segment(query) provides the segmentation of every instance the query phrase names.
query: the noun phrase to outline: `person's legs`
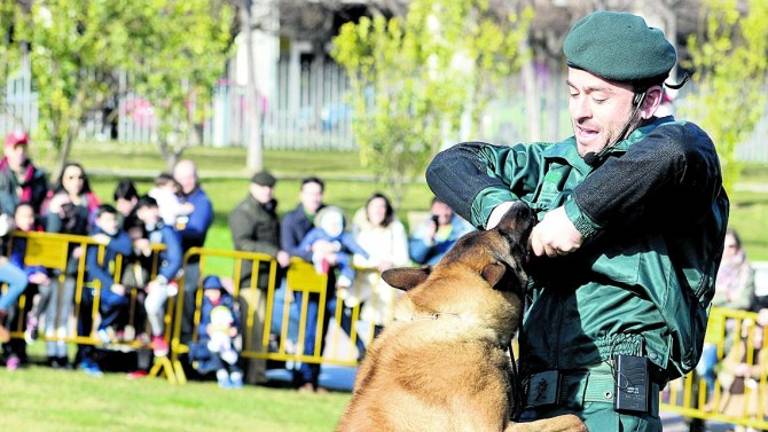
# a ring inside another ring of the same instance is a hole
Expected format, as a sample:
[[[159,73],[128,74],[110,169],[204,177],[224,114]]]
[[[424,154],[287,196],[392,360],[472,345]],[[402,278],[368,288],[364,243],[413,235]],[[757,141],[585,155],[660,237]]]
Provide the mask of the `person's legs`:
[[[181,337],[182,342],[186,342],[190,340],[194,329],[194,316],[196,295],[200,276],[200,269],[199,262],[189,262],[184,268],[184,303],[182,324]]]
[[[262,353],[269,348],[263,346],[263,337],[266,309],[266,293],[258,289],[241,288],[240,295],[242,310],[242,333],[244,336],[244,349],[249,351]],[[246,381],[250,384],[261,384],[267,382],[266,373],[266,359],[247,359],[247,372]],[[249,319],[252,320],[252,325],[248,329]]]
[[[315,353],[315,341],[317,332],[318,304],[319,300],[317,294],[310,293],[308,298],[307,307],[307,312],[303,342],[298,341],[303,348],[300,353],[306,356],[313,356]],[[313,388],[317,387],[320,368],[319,364],[311,363],[305,361],[301,361],[301,365],[298,370],[296,376],[296,383],[300,388],[309,383]],[[294,292],[294,297],[300,312],[305,293],[300,291]]]
[[[9,262],[4,264],[0,265],[0,282],[7,284],[7,291],[4,295],[0,296],[0,311],[4,311],[7,313],[11,307],[15,305],[19,297],[24,291],[27,285],[27,277],[24,271]]]
[[[701,357],[696,367],[696,373],[704,379],[707,385],[707,400],[714,394],[715,378],[715,367],[717,364],[717,345],[710,343],[705,343],[703,347]]]
[[[164,304],[167,298],[167,289],[164,287],[156,287],[147,294],[144,304],[151,330],[152,336],[162,336],[164,331],[164,322],[163,320],[165,312]]]
[[[341,307],[341,322],[338,323],[342,330],[351,338],[352,336],[352,314],[353,310],[345,305],[344,305],[343,301],[334,296],[327,302],[327,311],[326,313],[335,318],[337,307]],[[358,353],[358,358],[360,359],[365,356],[366,348],[364,341],[362,339],[358,328],[356,328],[355,343]],[[359,306],[362,310],[363,303],[359,304]]]
[[[10,338],[10,332],[7,326],[6,321],[19,297],[24,291],[27,285],[27,276],[21,269],[10,263],[6,262],[0,266],[0,282],[7,283],[7,291],[4,295],[0,295],[0,343],[6,343]]]

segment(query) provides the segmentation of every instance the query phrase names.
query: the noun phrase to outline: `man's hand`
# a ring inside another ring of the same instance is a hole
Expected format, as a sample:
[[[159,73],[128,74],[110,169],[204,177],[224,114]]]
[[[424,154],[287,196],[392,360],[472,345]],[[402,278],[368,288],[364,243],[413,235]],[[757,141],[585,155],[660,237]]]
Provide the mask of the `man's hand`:
[[[318,240],[311,245],[311,252],[318,254],[323,254],[333,252],[335,252],[336,247],[333,243],[325,240]]]
[[[565,255],[578,249],[581,245],[583,240],[581,235],[566,215],[564,207],[561,206],[554,210],[547,213],[539,224],[535,225],[530,236],[530,243],[533,253],[537,256],[545,255],[551,257]]]
[[[92,236],[92,239],[98,243],[105,245],[108,245],[111,239],[107,234],[103,233],[99,233]]]
[[[142,238],[134,240],[134,245],[135,249],[139,251],[142,255],[146,256],[150,256],[152,251],[151,249],[151,245],[148,239]]]
[[[290,260],[290,255],[285,251],[281,250],[276,254],[276,259],[280,267],[284,268],[289,266]]]
[[[116,295],[124,296],[126,292],[126,290],[124,286],[120,284],[113,284],[110,289],[113,293],[118,294]]]
[[[36,273],[31,274],[28,279],[28,281],[34,284],[41,285],[45,285],[49,283],[49,277],[44,273],[40,272],[36,272]]]

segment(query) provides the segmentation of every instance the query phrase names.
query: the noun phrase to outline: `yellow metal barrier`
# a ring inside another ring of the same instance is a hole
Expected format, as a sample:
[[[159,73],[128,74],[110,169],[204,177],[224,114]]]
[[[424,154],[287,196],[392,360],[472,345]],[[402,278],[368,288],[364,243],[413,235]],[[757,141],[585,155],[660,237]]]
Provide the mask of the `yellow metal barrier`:
[[[273,258],[265,254],[250,252],[199,248],[192,248],[185,254],[185,266],[192,257],[199,258],[201,280],[197,280],[195,296],[194,329],[189,341],[182,341],[181,329],[184,316],[184,287],[180,286],[173,327],[174,331],[171,341],[171,360],[175,376],[180,383],[186,380],[180,356],[189,352],[189,343],[198,340],[197,330],[201,318],[200,313],[202,305],[202,279],[210,273],[207,269],[210,259],[229,259],[232,265],[233,295],[238,302],[243,297],[253,297],[247,315],[242,317],[243,327],[243,349],[241,353],[243,358],[345,365],[353,366],[357,364],[357,353],[352,349],[360,336],[357,327],[360,306],[352,309],[350,344],[346,344],[338,339],[343,303],[339,300],[333,313],[335,319],[330,322],[331,332],[323,351],[321,341],[329,329],[323,327],[326,311],[325,307],[318,307],[317,327],[314,352],[305,352],[303,347],[309,302],[308,295],[303,295],[299,308],[297,341],[290,341],[289,328],[291,324],[291,304],[295,293],[317,294],[319,305],[327,305],[329,291],[327,275],[317,273],[312,265],[294,257],[285,275],[285,290],[282,310],[275,310],[275,294],[278,287],[278,264]],[[241,291],[241,275],[244,262],[250,262],[252,270],[248,294]],[[266,263],[269,275],[267,287],[257,287],[261,263]],[[272,323],[279,315],[281,324],[280,331],[273,337],[278,337],[279,343],[270,343]],[[262,321],[258,316],[259,308],[256,304],[266,294],[266,311]],[[255,346],[252,342],[254,332],[261,335]],[[374,329],[371,325],[367,332],[369,342],[372,338]]]
[[[768,350],[764,346],[768,336],[768,327],[761,327],[757,322],[757,313],[720,308],[712,308],[709,320],[705,342],[705,350],[717,350],[716,375],[710,390],[706,379],[693,373],[685,377],[669,383],[661,396],[661,410],[680,414],[684,416],[706,420],[716,421],[760,429],[768,429],[768,422],[766,416],[768,409]]]
[[[101,288],[98,280],[87,281],[86,258],[87,247],[98,247],[98,262],[103,262],[106,246],[87,236],[41,232],[23,232],[17,231],[11,235],[9,251],[13,251],[13,241],[23,237],[26,242],[24,261],[26,265],[44,267],[57,273],[58,289],[60,294],[64,290],[68,264],[73,249],[78,247],[82,250],[77,260],[77,269],[74,275],[75,286],[73,315],[76,323],[80,320],[84,289],[88,286],[94,288],[94,298],[90,313],[92,321],[88,336],[79,336],[76,329],[67,325],[67,334],[63,336],[41,334],[40,340],[47,342],[52,341],[60,341],[120,350],[149,348],[143,341],[135,340],[110,344],[106,347],[94,332],[98,323]],[[24,339],[25,320],[23,315],[28,301],[24,292],[18,299],[19,318],[16,325],[11,332],[11,338]],[[165,249],[163,245],[152,245],[152,268],[150,272],[150,278],[155,276],[159,267],[159,252]],[[120,283],[123,272],[123,257],[118,254],[111,272],[115,277],[115,281]],[[134,288],[130,293],[131,299],[130,303],[129,324],[134,324],[138,290]],[[171,322],[172,299],[168,299],[170,304],[166,311],[166,321]],[[155,359],[155,365],[166,363],[170,367],[170,362],[166,359]],[[166,372],[166,376],[173,382],[173,375]],[[171,333],[169,329],[165,338],[169,341]]]

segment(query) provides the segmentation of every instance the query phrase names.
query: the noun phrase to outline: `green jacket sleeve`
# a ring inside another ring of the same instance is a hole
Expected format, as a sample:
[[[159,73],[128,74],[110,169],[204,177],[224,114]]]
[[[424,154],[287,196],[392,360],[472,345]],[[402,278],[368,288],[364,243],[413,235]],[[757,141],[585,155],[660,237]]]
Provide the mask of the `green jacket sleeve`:
[[[439,199],[447,204],[457,213],[476,227],[483,229],[492,210],[500,203],[513,200],[527,200],[532,195],[543,176],[544,164],[543,154],[544,144],[519,144],[512,146],[498,146],[480,142],[469,142],[458,144],[437,154],[427,169],[426,176],[428,184],[433,192]]]

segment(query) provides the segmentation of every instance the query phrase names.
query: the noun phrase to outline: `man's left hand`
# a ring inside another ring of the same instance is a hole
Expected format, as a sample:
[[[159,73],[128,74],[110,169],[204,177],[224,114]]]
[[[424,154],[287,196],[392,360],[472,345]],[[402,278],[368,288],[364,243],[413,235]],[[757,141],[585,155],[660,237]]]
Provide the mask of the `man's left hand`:
[[[545,255],[551,257],[565,255],[578,249],[581,245],[583,240],[581,235],[567,216],[564,207],[562,206],[554,210],[547,213],[541,222],[534,226],[530,236],[530,243],[532,251],[537,256]]]

